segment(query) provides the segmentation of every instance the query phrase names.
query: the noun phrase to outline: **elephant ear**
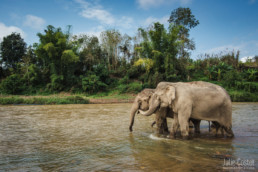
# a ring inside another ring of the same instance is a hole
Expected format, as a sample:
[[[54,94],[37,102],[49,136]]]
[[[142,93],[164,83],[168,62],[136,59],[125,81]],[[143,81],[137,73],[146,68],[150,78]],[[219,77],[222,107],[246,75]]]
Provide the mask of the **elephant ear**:
[[[141,101],[140,97],[138,100],[137,98],[137,103],[140,105],[142,101]]]
[[[176,92],[175,87],[171,86],[167,86],[166,90],[166,94],[169,105],[171,105],[173,100],[174,100],[176,95],[175,96]]]

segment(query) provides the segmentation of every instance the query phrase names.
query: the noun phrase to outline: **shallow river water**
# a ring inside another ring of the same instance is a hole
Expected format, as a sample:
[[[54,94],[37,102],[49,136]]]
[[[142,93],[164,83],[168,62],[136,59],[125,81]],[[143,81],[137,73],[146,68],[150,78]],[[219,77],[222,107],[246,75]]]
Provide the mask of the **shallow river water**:
[[[236,137],[232,139],[222,138],[217,138],[208,132],[208,121],[202,121],[201,126],[201,135],[195,137],[189,140],[173,140],[156,137],[154,134],[154,128],[150,128],[155,116],[147,117],[137,115],[135,121],[134,130],[131,134],[128,129],[130,120],[130,109],[132,104],[108,104],[98,105],[94,104],[82,105],[12,106],[0,106],[0,171],[212,171],[231,170],[238,169],[246,171],[254,171],[258,169],[258,103],[233,103],[233,130]],[[172,120],[168,120],[169,127]]]

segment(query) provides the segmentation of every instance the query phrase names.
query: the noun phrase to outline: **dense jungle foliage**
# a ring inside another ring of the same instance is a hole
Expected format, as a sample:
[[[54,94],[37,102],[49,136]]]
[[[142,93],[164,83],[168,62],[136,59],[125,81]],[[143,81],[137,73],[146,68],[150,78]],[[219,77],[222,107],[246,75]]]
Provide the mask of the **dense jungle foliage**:
[[[195,43],[190,37],[190,30],[198,26],[199,22],[194,16],[189,8],[178,8],[172,12],[168,21],[170,26],[166,29],[164,25],[158,22],[154,23],[147,28],[139,28],[137,35],[132,37],[126,34],[122,35],[118,30],[112,29],[103,31],[99,37],[86,35],[73,35],[70,33],[71,25],[65,31],[50,25],[45,29],[43,33],[38,33],[39,41],[32,46],[28,46],[21,37],[19,33],[13,33],[3,38],[1,43],[0,62],[0,94],[23,95],[41,95],[62,92],[93,94],[101,92],[108,92],[116,90],[119,93],[136,93],[140,91],[144,88],[155,88],[157,84],[162,81],[168,81],[172,82],[183,81],[194,81],[199,80],[211,82],[218,84],[227,89],[230,94],[233,101],[258,101],[258,84],[257,80],[258,56],[242,64],[239,60],[240,51],[235,51],[218,54],[206,54],[190,59],[191,51],[195,49]]]

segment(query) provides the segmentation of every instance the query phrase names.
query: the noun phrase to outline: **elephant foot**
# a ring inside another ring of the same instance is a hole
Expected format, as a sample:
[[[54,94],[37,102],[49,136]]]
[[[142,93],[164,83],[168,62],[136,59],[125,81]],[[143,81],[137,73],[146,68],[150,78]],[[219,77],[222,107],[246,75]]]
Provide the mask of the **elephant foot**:
[[[234,138],[234,135],[228,135],[225,137],[230,138]]]
[[[195,129],[194,133],[196,134],[200,134],[200,131],[198,130],[196,131]]]
[[[160,134],[156,133],[155,136],[161,138],[167,138],[167,135],[163,134]]]
[[[226,134],[226,137],[229,138],[234,138],[234,134],[232,133],[228,134]]]
[[[167,131],[159,131],[155,133],[158,135],[166,135],[164,136],[169,135],[169,132]]]
[[[225,128],[226,133],[226,137],[231,138],[235,137],[234,136],[232,129],[230,128],[225,127],[224,130]]]
[[[165,135],[169,135],[171,133],[169,131],[165,131],[164,133]]]
[[[170,134],[166,137],[170,139],[175,139],[175,135],[174,134]]]
[[[188,136],[182,136],[182,139],[185,140],[189,140],[191,138]]]

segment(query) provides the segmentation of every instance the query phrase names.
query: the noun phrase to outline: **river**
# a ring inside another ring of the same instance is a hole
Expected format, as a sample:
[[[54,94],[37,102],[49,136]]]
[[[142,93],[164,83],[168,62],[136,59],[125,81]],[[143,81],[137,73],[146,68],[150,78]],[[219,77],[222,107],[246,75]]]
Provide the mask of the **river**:
[[[154,120],[154,116],[148,117],[137,115],[135,120],[134,131],[129,133],[130,112],[131,104],[108,104],[68,105],[30,105],[8,106],[0,106],[0,171],[212,171],[237,169],[254,171],[258,169],[258,103],[233,103],[233,130],[236,137],[232,139],[224,138],[217,138],[208,132],[208,121],[202,121],[201,126],[201,135],[195,137],[189,140],[173,140],[157,137],[153,134],[155,129],[150,126]],[[169,119],[167,124],[171,125],[171,120]]]

